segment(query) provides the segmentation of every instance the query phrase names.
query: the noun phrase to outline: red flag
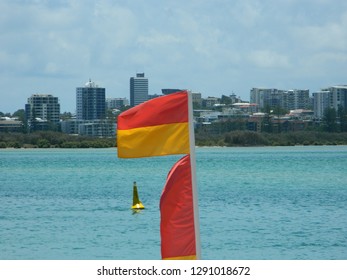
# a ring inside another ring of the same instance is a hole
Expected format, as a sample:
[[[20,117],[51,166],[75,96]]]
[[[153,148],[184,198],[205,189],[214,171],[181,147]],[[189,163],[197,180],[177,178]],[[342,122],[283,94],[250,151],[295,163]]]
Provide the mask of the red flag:
[[[196,244],[194,220],[193,197],[191,170],[190,155],[187,155],[182,158],[173,166],[168,175],[166,183],[160,201],[161,221],[160,225],[161,237],[161,249],[162,259],[196,259]]]

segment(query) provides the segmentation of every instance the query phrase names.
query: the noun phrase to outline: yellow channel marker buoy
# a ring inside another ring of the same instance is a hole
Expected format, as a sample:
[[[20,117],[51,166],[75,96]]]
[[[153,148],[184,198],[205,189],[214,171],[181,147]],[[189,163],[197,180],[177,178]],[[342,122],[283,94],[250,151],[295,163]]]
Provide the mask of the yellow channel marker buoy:
[[[144,205],[142,203],[139,199],[136,183],[137,182],[134,182],[133,191],[133,204],[131,208],[132,209],[145,209]]]

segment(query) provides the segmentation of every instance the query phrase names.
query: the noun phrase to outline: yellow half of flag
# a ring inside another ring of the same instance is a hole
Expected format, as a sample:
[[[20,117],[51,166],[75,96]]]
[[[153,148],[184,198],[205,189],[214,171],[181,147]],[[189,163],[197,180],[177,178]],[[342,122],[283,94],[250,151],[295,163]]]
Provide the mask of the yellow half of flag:
[[[168,124],[153,126],[136,128],[127,130],[119,130],[117,135],[118,141],[118,156],[122,158],[148,157],[151,156],[159,156],[171,154],[185,154],[189,153],[189,142],[188,123],[177,123],[173,124]]]

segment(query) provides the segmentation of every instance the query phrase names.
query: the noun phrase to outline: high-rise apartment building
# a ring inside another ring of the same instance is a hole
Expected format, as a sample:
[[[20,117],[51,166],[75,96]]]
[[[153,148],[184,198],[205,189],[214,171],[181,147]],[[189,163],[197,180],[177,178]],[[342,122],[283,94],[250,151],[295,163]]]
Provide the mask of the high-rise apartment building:
[[[307,89],[302,90],[298,89],[294,89],[294,90],[283,91],[282,96],[282,98],[281,107],[287,110],[306,109],[308,109],[310,106],[309,90]]]
[[[58,126],[60,121],[60,105],[57,97],[50,94],[34,94],[28,98],[28,102],[25,106],[25,114],[29,130],[42,130],[51,129],[55,130]]]
[[[313,93],[313,100],[314,114],[315,118],[320,119],[323,117],[325,109],[329,107],[330,91],[326,90],[322,90]]]
[[[106,92],[105,88],[100,87],[90,80],[82,87],[76,87],[76,118],[79,120],[96,120],[105,119],[106,115],[106,109],[105,92]]]
[[[259,104],[258,105],[260,109],[265,109],[266,107],[271,108],[279,107],[286,110],[307,109],[311,106],[310,105],[309,90],[301,90],[297,89],[291,90],[281,90],[270,88],[252,88],[250,92],[250,99],[251,103]]]
[[[130,80],[130,106],[135,106],[144,102],[148,100],[148,79],[146,78],[144,73],[138,73],[137,72],[136,77],[131,77]]]
[[[314,113],[316,118],[323,118],[325,109],[328,108],[333,108],[337,111],[338,111],[340,106],[346,110],[347,108],[347,85],[340,85],[338,86],[334,86],[323,89],[314,93],[313,92],[314,106]]]
[[[346,109],[347,109],[347,85],[343,85],[339,86],[333,86],[326,89],[331,92],[330,99],[330,106],[331,108],[335,108],[336,110],[337,111],[340,106],[341,106]]]
[[[253,103],[258,104],[259,108],[263,110],[266,106],[275,107],[273,106],[278,106],[280,101],[279,100],[280,93],[279,90],[272,88],[252,88],[250,92],[250,102]]]

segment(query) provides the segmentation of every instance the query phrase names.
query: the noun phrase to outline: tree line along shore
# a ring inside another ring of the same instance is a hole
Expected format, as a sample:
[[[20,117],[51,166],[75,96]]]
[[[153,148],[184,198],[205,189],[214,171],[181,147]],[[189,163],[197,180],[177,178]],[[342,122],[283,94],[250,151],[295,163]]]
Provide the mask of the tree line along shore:
[[[242,147],[253,146],[282,146],[305,145],[347,145],[347,132],[333,133],[318,131],[303,131],[279,133],[270,133],[247,131],[231,131],[219,135],[196,132],[195,139],[196,146],[238,146]],[[65,134],[60,132],[48,131],[41,131],[27,134],[21,133],[0,133],[0,148],[4,149],[7,148],[105,148],[116,147],[116,138],[99,138]]]

